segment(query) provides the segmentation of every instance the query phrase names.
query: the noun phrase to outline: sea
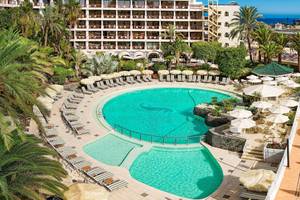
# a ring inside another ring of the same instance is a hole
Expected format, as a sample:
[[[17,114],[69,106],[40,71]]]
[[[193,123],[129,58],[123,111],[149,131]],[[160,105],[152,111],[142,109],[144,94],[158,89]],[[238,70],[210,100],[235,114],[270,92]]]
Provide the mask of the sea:
[[[275,25],[273,24],[279,23],[291,25],[295,24],[298,20],[298,23],[300,19],[300,15],[281,14],[280,15],[278,14],[275,15],[273,14],[264,14],[262,18],[259,19],[259,21],[261,21],[265,23],[271,25]]]

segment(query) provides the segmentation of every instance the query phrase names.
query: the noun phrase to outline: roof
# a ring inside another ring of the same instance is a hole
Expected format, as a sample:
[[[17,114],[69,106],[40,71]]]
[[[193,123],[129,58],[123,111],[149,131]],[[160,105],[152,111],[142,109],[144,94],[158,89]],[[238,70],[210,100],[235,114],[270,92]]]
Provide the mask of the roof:
[[[252,70],[252,74],[253,73],[257,75],[264,76],[279,76],[293,73],[294,69],[291,68],[283,65],[277,64],[279,63],[272,62],[272,63],[262,66],[257,67]]]

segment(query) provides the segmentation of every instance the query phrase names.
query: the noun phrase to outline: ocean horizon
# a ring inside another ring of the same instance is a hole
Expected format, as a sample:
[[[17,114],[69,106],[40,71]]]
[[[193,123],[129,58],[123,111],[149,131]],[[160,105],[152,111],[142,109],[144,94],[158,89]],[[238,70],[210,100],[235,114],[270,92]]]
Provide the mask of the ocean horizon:
[[[298,20],[300,20],[300,15],[298,14],[279,14],[275,13],[277,14],[263,14],[263,17],[258,20],[261,21],[267,24],[272,25],[277,24],[275,23],[290,24],[296,24],[294,23]]]

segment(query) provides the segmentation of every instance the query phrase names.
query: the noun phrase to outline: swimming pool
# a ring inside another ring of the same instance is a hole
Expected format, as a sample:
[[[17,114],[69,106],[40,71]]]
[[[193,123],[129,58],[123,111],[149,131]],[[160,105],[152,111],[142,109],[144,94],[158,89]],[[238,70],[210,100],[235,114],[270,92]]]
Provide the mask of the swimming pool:
[[[182,149],[159,148],[155,147],[150,150],[149,152],[141,154],[133,163],[130,168],[130,173],[132,177],[146,184],[156,188],[185,198],[198,199],[207,197],[215,191],[220,185],[223,179],[223,173],[221,168],[215,159],[205,147]]]
[[[199,138],[207,132],[209,127],[205,123],[204,118],[193,115],[193,109],[197,104],[204,103],[209,103],[214,96],[220,101],[232,96],[223,93],[209,90],[188,88],[155,88],[153,89],[149,89],[139,90],[122,94],[111,99],[103,106],[102,111],[103,116],[108,123],[119,132],[141,140],[165,143],[194,143],[199,142]]]
[[[120,166],[126,157],[134,148],[138,148],[141,147],[140,145],[124,140],[114,135],[110,134],[109,134],[93,142],[88,144],[83,147],[84,152],[92,157],[97,160],[109,165]]]

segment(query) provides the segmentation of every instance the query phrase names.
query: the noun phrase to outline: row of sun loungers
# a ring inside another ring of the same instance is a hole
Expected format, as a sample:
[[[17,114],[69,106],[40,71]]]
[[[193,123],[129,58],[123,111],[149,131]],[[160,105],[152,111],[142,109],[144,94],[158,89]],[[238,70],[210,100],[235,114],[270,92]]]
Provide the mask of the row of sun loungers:
[[[110,172],[108,172],[102,168],[98,167],[92,167],[92,163],[86,160],[82,157],[76,155],[77,153],[73,148],[68,146],[64,146],[65,144],[64,140],[61,137],[57,136],[58,132],[56,128],[52,126],[45,126],[45,137],[47,141],[57,152],[67,163],[75,169],[85,174],[86,175],[92,180],[97,183],[105,187],[110,191],[112,191],[123,188],[123,187],[127,187],[128,183],[126,181],[112,178],[114,175]],[[46,128],[49,127],[51,128]]]
[[[103,90],[119,86],[123,86],[127,84],[132,84],[146,82],[151,82],[152,80],[151,76],[149,75],[138,75],[136,76],[131,76],[121,77],[99,81],[94,84],[87,85],[86,87],[81,87],[83,94],[85,94],[89,95],[99,91],[99,90]]]
[[[216,76],[213,80],[213,76],[208,76],[194,75],[187,76],[183,75],[177,75],[175,78],[175,75],[167,75],[165,79],[164,76],[159,76],[159,81],[164,82],[162,81],[172,82],[176,82],[174,81],[181,82],[198,82],[209,83],[213,83],[217,84],[226,85],[231,83],[231,79],[229,78],[223,77],[220,81],[220,77],[218,76]]]
[[[78,120],[80,119],[76,114],[76,110],[78,106],[78,105],[82,100],[84,97],[84,95],[76,92],[75,92],[69,96],[64,102],[61,109],[62,116],[67,125],[70,127],[73,132],[77,135],[89,134],[90,133],[89,130],[85,129],[84,125]]]

